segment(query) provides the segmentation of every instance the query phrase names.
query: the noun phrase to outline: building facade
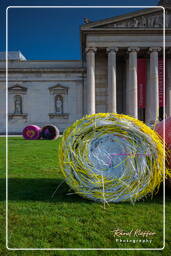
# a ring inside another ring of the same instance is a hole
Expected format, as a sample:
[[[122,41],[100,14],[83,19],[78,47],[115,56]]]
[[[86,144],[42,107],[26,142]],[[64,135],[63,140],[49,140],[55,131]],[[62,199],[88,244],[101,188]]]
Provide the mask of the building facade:
[[[9,133],[20,133],[25,126],[29,124],[34,124],[42,126],[46,124],[51,123],[59,127],[61,132],[76,120],[81,118],[84,114],[91,114],[101,112],[113,112],[127,114],[140,119],[148,123],[153,123],[163,117],[163,114],[167,117],[171,116],[171,7],[171,0],[159,2],[164,5],[166,14],[165,18],[163,14],[164,10],[160,7],[156,8],[149,8],[124,15],[111,18],[95,22],[86,21],[86,24],[82,25],[80,30],[81,36],[81,47],[82,57],[80,61],[36,61],[26,60],[22,54],[17,52],[10,52],[8,66],[8,123]],[[5,133],[5,78],[4,73],[5,61],[2,53],[0,64],[0,133]],[[165,50],[164,49],[163,31],[164,21],[165,20],[166,39]],[[163,91],[165,81],[165,92]]]

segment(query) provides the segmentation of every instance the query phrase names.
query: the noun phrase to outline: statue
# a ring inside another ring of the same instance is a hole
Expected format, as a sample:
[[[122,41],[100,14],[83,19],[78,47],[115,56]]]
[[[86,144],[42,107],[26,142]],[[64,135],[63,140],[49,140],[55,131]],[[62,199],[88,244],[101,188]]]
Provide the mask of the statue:
[[[160,0],[158,4],[160,6],[162,6],[167,7],[165,6],[170,7],[171,5],[171,0]]]
[[[142,21],[141,25],[142,27],[146,27],[147,25],[147,21],[145,17],[143,15],[142,17],[141,20],[142,18],[141,23]]]
[[[162,27],[163,23],[163,17],[161,15],[157,15],[155,21],[154,27]]]
[[[55,112],[58,114],[62,114],[63,112],[63,101],[62,96],[58,95],[57,95],[55,99]]]
[[[88,24],[92,22],[90,19],[86,18],[84,18],[84,24]]]
[[[132,20],[128,20],[127,26],[130,27],[132,27]]]
[[[148,27],[154,27],[155,20],[156,16],[152,16],[148,17]]]
[[[139,20],[136,18],[134,18],[134,27],[138,27],[139,23]]]
[[[15,98],[15,99],[14,106],[15,104],[14,114],[22,114],[22,97],[20,95],[16,95]]]
[[[166,27],[170,27],[169,28],[171,27],[170,24],[171,26],[170,20],[171,22],[171,15],[168,13],[166,13],[166,20],[165,21]]]

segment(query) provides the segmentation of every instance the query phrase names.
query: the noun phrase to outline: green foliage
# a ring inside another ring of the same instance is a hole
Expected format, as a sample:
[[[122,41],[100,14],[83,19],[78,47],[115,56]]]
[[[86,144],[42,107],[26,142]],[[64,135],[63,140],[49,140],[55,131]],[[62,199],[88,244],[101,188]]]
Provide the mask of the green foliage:
[[[61,139],[50,141],[41,140],[35,141],[26,141],[19,137],[9,138],[9,214],[8,218],[9,230],[9,241],[8,246],[11,248],[102,248],[117,248],[142,247],[161,248],[163,236],[163,215],[162,194],[161,192],[153,198],[148,198],[133,205],[129,203],[124,203],[112,204],[104,209],[102,204],[86,200],[74,194],[67,185],[63,183],[63,178],[59,170],[58,161],[58,146]],[[1,213],[0,219],[2,228],[0,232],[0,242],[1,244],[0,255],[4,256],[9,255],[70,255],[83,255],[88,256],[107,255],[133,255],[137,256],[146,255],[168,255],[171,248],[169,241],[171,234],[170,225],[171,221],[171,217],[168,213],[171,208],[171,204],[167,195],[166,200],[166,248],[162,251],[7,251],[5,248],[5,226],[4,222],[5,216],[5,197],[4,193],[5,183],[5,178],[4,174],[5,166],[5,142],[4,138],[0,138],[2,152],[0,161],[3,172],[1,176]],[[127,231],[139,229],[151,231],[156,233],[151,244],[135,243],[116,243],[112,231],[117,228]],[[53,193],[61,183],[61,185],[52,198]]]

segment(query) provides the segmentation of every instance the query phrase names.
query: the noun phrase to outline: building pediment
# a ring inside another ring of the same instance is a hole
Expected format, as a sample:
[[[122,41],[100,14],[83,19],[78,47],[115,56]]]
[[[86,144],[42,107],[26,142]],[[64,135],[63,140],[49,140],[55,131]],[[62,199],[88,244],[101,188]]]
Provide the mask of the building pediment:
[[[63,94],[67,94],[68,92],[68,87],[63,86],[59,84],[56,85],[51,87],[49,87],[49,90],[52,95],[53,94],[61,94],[59,95]]]
[[[107,29],[105,30],[112,29],[154,29],[158,29],[163,27],[163,11],[160,6],[159,8],[148,9],[144,10],[138,11],[124,15],[119,16],[108,19],[102,20],[98,22],[93,22],[86,24],[81,27],[81,30],[98,30],[103,29],[101,30]],[[167,9],[166,16],[166,27],[171,27],[171,11]]]
[[[133,29],[140,28],[162,28],[163,26],[163,14],[161,13],[154,14],[156,13],[150,15],[146,15],[138,16],[132,18],[123,20],[118,22],[115,22],[104,25],[101,26],[101,28],[129,28]]]
[[[9,93],[12,93],[17,94],[18,92],[18,94],[22,93],[26,93],[27,89],[27,88],[22,86],[18,84],[15,84],[15,85],[8,88]]]

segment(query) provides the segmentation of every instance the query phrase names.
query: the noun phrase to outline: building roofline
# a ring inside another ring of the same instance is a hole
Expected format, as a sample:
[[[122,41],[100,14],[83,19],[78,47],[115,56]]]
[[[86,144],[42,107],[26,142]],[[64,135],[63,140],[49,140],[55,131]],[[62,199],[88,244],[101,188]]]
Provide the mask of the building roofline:
[[[81,60],[32,60],[29,59],[25,60],[8,60],[8,62],[81,62]],[[6,62],[6,60],[0,60],[0,62]]]

